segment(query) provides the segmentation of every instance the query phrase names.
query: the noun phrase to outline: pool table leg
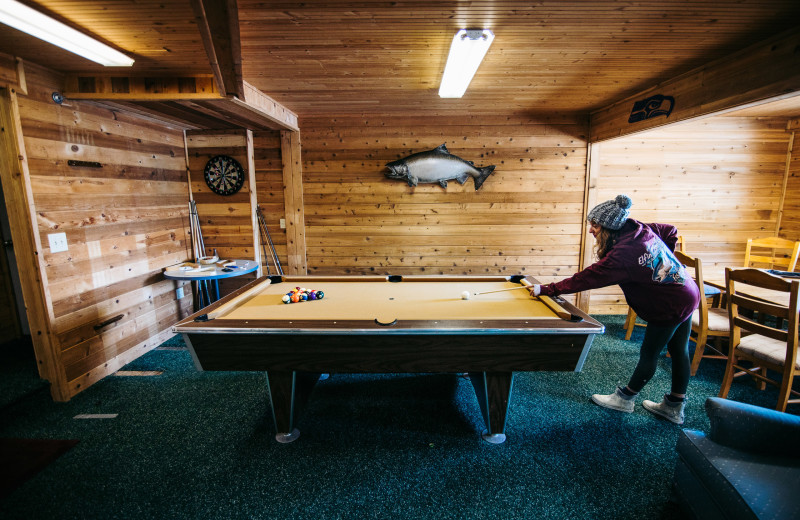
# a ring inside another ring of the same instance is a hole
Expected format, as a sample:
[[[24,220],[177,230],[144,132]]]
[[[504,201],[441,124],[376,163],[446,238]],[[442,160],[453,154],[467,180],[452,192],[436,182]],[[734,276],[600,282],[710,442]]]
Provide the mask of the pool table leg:
[[[283,443],[288,443],[297,439],[300,433],[295,426],[296,422],[299,417],[309,398],[312,390],[320,375],[319,373],[312,373],[296,371],[267,371],[267,380],[276,430],[276,441]]]
[[[483,434],[483,439],[490,443],[497,444],[504,442],[506,438],[504,433],[506,416],[513,382],[513,372],[470,372],[469,376],[476,394],[487,429]]]

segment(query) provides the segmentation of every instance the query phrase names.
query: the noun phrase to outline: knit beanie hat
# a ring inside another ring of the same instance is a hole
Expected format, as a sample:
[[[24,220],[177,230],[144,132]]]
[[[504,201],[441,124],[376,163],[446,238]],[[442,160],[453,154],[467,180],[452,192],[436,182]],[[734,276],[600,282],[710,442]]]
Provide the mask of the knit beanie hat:
[[[625,195],[618,195],[615,199],[606,201],[594,207],[588,214],[587,220],[595,223],[610,230],[617,230],[621,229],[627,220],[630,212],[629,210],[632,205],[631,199]]]

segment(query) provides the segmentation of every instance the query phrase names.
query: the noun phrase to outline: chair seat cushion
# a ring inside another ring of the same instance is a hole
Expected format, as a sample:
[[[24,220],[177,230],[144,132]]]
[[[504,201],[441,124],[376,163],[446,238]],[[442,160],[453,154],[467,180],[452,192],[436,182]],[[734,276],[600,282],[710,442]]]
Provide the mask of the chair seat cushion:
[[[682,430],[676,448],[679,458],[679,463],[676,469],[675,482],[677,491],[682,494],[703,492],[710,503],[706,504],[721,512],[724,518],[800,518],[800,459],[789,457],[754,454],[720,445],[712,441],[701,431]],[[702,489],[681,490],[691,481],[703,482]]]
[[[710,308],[708,311],[708,331],[715,333],[729,333],[729,319],[726,309]],[[700,326],[699,318],[700,314],[699,309],[694,312],[692,319],[692,325],[696,328]]]
[[[786,342],[780,341],[757,334],[752,334],[741,338],[738,350],[755,358],[760,359],[777,364],[784,365],[786,358]],[[797,355],[795,365],[796,369],[800,370],[800,355]]]

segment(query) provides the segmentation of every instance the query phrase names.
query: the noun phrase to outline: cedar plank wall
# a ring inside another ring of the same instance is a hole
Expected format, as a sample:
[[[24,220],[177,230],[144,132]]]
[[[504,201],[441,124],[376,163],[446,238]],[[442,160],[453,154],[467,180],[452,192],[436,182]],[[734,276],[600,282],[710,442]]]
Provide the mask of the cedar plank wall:
[[[206,255],[213,255],[215,249],[220,259],[254,259],[253,232],[251,218],[250,187],[247,175],[248,162],[245,130],[229,130],[227,131],[187,131],[186,140],[188,159],[188,166],[191,173],[191,191],[197,207]],[[224,196],[214,193],[207,185],[204,178],[204,169],[208,160],[217,155],[226,155],[238,160],[245,172],[245,181],[241,189],[233,195]],[[256,275],[243,275],[230,280],[223,280],[221,291],[224,294],[252,279]]]
[[[119,112],[115,112],[86,103],[67,100],[60,106],[52,102],[51,93],[58,90],[62,79],[30,64],[26,65],[28,96],[18,96],[23,132],[40,235],[54,320],[52,328],[61,351],[61,359],[68,383],[67,395],[71,396],[171,337],[171,326],[190,311],[191,293],[176,302],[176,283],[163,278],[164,267],[187,259],[191,249],[188,239],[188,196],[183,131]],[[47,234],[66,232],[69,251],[51,254]],[[70,159],[101,162],[101,168],[67,166]],[[123,318],[96,331],[95,326],[120,314]]]
[[[786,189],[786,196],[784,197],[783,210],[781,221],[780,236],[792,240],[800,240],[800,130],[800,119],[796,119],[790,122],[789,126],[793,135],[792,148],[789,153]],[[799,266],[796,270],[800,270]]]
[[[599,171],[595,181],[598,203],[610,199],[620,193],[627,193],[633,201],[631,217],[646,222],[664,222],[676,225],[686,240],[687,253],[703,260],[705,278],[723,280],[724,266],[741,266],[747,237],[775,236],[785,170],[790,133],[786,131],[786,118],[763,119],[715,116],[706,119],[674,125],[632,136],[599,143]],[[599,314],[620,314],[628,311],[621,291],[615,287],[592,291],[589,312]],[[800,194],[800,183],[796,182],[787,191],[785,200],[796,207]],[[797,235],[798,222],[794,221],[793,232],[787,227],[781,231],[782,236]],[[785,217],[788,227],[792,219]]]
[[[423,118],[374,116],[302,119],[303,189],[309,274],[504,274],[531,274],[547,283],[576,271],[579,262],[586,163],[587,120],[565,115],[511,118],[499,116],[432,116]],[[477,192],[471,178],[463,185],[451,180],[445,190],[437,184],[422,184],[412,189],[404,181],[385,179],[385,164],[413,153],[429,150],[445,142],[450,152],[479,166],[496,165],[496,170]]]

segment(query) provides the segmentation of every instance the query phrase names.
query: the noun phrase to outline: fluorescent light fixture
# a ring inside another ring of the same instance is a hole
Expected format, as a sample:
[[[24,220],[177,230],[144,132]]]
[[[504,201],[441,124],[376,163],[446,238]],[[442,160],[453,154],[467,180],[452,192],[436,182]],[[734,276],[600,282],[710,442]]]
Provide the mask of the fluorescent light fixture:
[[[470,29],[463,29],[458,31],[452,42],[439,91],[439,96],[443,98],[458,98],[462,97],[490,46],[494,38],[492,30]]]
[[[132,66],[134,60],[106,45],[83,34],[25,5],[13,0],[0,0],[0,22],[86,58],[106,66]]]

